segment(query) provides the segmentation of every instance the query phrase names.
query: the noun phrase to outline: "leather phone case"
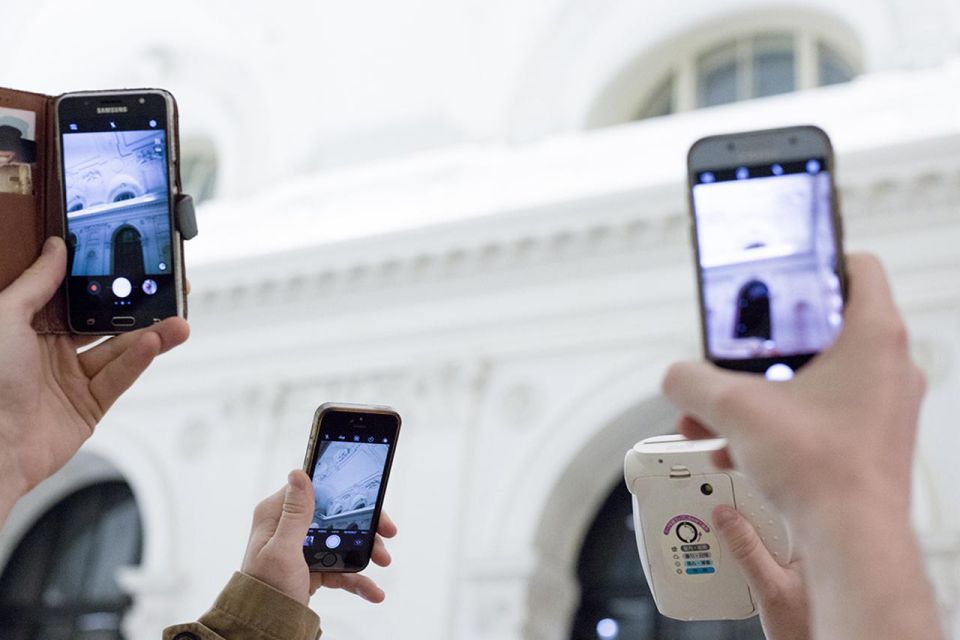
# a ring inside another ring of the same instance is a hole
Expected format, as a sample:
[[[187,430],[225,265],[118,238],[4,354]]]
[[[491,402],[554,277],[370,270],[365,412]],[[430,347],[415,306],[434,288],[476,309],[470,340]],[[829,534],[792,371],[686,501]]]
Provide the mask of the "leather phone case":
[[[35,157],[31,172],[32,190],[25,187],[22,193],[13,193],[0,190],[0,292],[4,289],[29,267],[39,255],[45,240],[51,236],[64,237],[64,216],[57,146],[56,101],[58,97],[23,91],[0,88],[0,107],[29,111],[35,113]],[[181,263],[178,272],[182,291],[186,292],[183,242],[197,234],[192,200],[181,192],[178,125],[178,113],[174,100],[172,117],[173,127],[171,133],[174,152],[171,165],[173,182],[175,241],[180,242]],[[61,285],[60,290],[34,317],[33,324],[38,333],[69,333],[65,285]],[[184,315],[186,315],[186,293],[184,293]]]

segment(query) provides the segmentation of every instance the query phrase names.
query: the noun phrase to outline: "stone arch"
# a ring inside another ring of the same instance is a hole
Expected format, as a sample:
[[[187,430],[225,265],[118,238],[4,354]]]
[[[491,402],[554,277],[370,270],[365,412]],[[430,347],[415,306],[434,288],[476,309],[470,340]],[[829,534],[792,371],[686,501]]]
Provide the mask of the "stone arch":
[[[579,593],[576,570],[584,536],[594,520],[596,513],[616,483],[623,482],[622,460],[627,450],[638,441],[650,436],[674,431],[676,413],[661,396],[653,394],[636,400],[603,425],[574,457],[566,462],[542,510],[534,538],[537,560],[527,591],[528,602],[523,637],[532,640],[567,637],[578,605]]]

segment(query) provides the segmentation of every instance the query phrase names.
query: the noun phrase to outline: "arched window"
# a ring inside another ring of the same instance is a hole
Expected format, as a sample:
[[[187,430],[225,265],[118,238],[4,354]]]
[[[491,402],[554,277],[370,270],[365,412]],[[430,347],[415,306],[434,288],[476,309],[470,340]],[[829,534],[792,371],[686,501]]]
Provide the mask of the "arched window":
[[[633,525],[630,495],[622,482],[618,482],[599,511],[584,540],[579,559],[577,572],[581,587],[581,601],[574,622],[571,640],[764,640],[758,617],[740,621],[683,622],[660,616],[645,581],[637,550]]]
[[[112,481],[89,486],[68,496],[44,514],[19,542],[0,578],[0,625],[4,640],[45,640],[49,639],[122,640],[121,625],[123,616],[132,603],[130,597],[121,590],[115,578],[120,567],[139,565],[142,552],[142,524],[134,498],[126,482]]]
[[[112,274],[138,278],[145,274],[143,247],[139,231],[130,225],[123,225],[116,230],[113,237],[113,263]]]
[[[736,30],[737,19],[731,18],[730,25],[715,25],[670,41],[666,61],[662,51],[636,60],[614,79],[595,103],[587,120],[587,127],[594,128],[841,83],[852,80],[858,73],[860,56],[852,35],[843,27],[821,17],[798,15],[795,20],[773,15],[768,22],[761,17],[751,16],[751,26],[745,30]]]
[[[768,286],[759,280],[751,280],[742,286],[737,297],[737,314],[734,327],[734,339],[751,338],[759,338],[765,340],[770,340],[772,335],[771,326],[770,295]]]
[[[190,194],[197,204],[213,197],[216,193],[218,172],[218,160],[215,146],[211,140],[205,137],[190,137],[184,139],[181,144],[181,172],[184,193]]]

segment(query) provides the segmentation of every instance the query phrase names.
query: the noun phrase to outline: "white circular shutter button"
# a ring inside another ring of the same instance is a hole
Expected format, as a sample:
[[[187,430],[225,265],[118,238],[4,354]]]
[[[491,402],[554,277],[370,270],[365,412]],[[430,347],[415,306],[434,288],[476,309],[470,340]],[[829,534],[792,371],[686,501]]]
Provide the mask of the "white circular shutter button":
[[[111,286],[112,292],[119,298],[125,298],[129,296],[132,290],[132,285],[130,281],[123,277],[118,277],[113,282]]]
[[[325,543],[328,549],[335,549],[340,546],[341,542],[341,537],[335,534],[332,534],[326,538]]]
[[[780,362],[769,367],[765,372],[765,376],[768,380],[775,381],[786,381],[792,379],[794,376],[794,370],[790,367]]]

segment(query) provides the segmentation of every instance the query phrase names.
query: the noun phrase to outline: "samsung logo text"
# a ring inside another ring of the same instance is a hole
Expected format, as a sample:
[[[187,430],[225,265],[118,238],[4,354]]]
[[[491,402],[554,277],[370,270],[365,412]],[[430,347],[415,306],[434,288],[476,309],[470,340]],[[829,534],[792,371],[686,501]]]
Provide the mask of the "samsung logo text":
[[[111,107],[97,107],[97,114],[118,113],[125,113],[128,111],[128,107],[124,106],[115,106]]]

